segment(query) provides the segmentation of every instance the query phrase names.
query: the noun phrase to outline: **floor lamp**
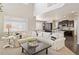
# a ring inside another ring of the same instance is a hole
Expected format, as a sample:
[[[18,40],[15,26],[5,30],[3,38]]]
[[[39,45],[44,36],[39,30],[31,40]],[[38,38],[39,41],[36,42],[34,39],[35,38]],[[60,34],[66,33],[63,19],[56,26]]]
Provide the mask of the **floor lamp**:
[[[10,36],[10,30],[12,26],[10,25],[12,24],[6,24],[6,27],[8,31],[8,36]],[[9,45],[10,43],[10,37],[9,39]]]
[[[13,46],[12,44],[11,46],[10,39],[12,39],[12,36],[10,36],[10,29],[12,28],[11,24],[7,24],[6,27],[8,31],[8,37],[6,37],[4,38],[9,40],[8,44],[3,47],[5,48],[10,47],[14,47]]]
[[[10,35],[10,29],[12,28],[11,24],[6,24],[6,27],[8,31],[8,35]]]

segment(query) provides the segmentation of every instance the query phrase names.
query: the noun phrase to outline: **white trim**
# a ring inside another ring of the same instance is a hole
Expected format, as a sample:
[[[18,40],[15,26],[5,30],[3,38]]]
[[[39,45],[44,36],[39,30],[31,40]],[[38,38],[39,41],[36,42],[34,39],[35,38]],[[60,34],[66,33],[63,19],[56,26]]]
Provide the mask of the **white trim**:
[[[41,4],[37,3],[39,4],[35,4],[35,7],[34,16],[41,15],[48,12],[53,11],[56,9],[63,7],[65,4],[63,3],[56,3],[56,4],[49,7],[47,7],[47,4],[43,4],[39,3]]]

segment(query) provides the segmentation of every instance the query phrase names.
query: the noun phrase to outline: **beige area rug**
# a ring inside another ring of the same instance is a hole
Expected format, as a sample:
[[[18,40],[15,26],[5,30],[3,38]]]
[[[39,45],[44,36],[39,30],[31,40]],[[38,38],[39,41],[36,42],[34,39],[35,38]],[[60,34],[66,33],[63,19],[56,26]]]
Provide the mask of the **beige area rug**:
[[[20,51],[22,51],[21,47],[17,48],[0,48],[0,55],[25,55]],[[62,49],[57,51],[53,50],[50,48],[49,47],[48,54],[49,55],[76,55],[74,53],[65,47],[63,48]],[[45,51],[41,52],[36,55],[45,55]],[[26,55],[27,55],[27,54],[26,53]]]
[[[22,51],[22,48],[20,47],[19,48],[3,48],[3,47],[5,44],[8,44],[5,41],[0,41],[0,55],[25,55],[25,54],[22,53],[21,51]],[[48,55],[74,55],[74,53],[67,48],[65,47],[61,49],[56,51],[51,48],[49,48],[49,50],[48,50]],[[37,54],[37,55],[45,55],[45,53],[46,51],[43,51]],[[26,54],[26,55],[28,55]]]
[[[64,47],[61,49],[56,51],[64,55],[75,55],[75,53],[74,53],[66,47]]]
[[[21,50],[21,48],[0,48],[0,55],[22,55]]]

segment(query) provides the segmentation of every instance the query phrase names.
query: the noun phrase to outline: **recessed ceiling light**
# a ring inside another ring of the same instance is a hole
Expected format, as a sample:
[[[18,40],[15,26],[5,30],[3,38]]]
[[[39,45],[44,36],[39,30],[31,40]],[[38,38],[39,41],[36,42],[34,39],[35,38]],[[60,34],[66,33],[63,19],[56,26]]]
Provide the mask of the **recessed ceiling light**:
[[[25,3],[23,4],[28,5],[30,3]]]
[[[65,15],[64,17],[66,17]]]
[[[76,11],[71,11],[71,13],[74,13]]]

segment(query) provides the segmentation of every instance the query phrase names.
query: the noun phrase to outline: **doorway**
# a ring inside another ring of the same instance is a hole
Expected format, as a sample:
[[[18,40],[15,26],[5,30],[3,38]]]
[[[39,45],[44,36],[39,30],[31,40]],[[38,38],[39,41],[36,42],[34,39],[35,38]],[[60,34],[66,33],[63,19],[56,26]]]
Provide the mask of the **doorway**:
[[[74,20],[64,20],[60,22],[59,23],[59,27],[63,32],[64,30],[64,37],[66,38],[65,42],[65,46],[71,50],[72,52],[76,52],[76,47],[77,49],[76,45],[77,47],[77,40],[75,34],[74,35],[75,31],[74,29],[75,27]]]
[[[66,47],[70,49],[70,50],[74,52],[74,31],[65,31],[64,34],[65,39],[66,37],[65,43]]]

